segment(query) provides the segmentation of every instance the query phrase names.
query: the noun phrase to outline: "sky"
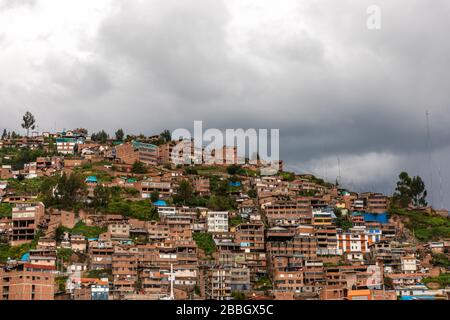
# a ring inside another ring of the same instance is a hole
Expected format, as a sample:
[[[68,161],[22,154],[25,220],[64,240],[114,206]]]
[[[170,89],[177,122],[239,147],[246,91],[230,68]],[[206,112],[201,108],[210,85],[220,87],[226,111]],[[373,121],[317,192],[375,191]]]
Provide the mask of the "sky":
[[[450,207],[450,89],[450,42],[447,34],[450,29],[450,2],[446,0],[185,0],[100,0],[86,1],[64,0],[0,0],[0,128],[24,133],[20,126],[22,116],[28,109],[35,115],[40,132],[85,127],[91,132],[104,129],[112,134],[120,127],[127,133],[157,134],[164,129],[193,128],[193,120],[202,120],[205,128],[280,129],[280,153],[287,169],[302,173],[312,173],[333,182],[340,176],[342,185],[356,191],[393,192],[398,175],[402,170],[423,177],[431,194],[428,200],[437,208]],[[381,29],[367,29],[367,7],[377,5],[381,11]],[[427,139],[426,111],[429,111],[430,139]]]

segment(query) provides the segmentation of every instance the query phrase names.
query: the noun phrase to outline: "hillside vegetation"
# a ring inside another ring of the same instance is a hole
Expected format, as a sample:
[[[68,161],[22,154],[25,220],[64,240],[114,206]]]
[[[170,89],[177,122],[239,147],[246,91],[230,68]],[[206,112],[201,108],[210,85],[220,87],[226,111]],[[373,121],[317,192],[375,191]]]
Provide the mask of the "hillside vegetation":
[[[423,242],[434,241],[446,238],[450,238],[450,220],[447,218],[435,215],[430,215],[425,212],[405,209],[395,208],[390,208],[390,215],[392,216],[396,215],[402,218],[404,222],[406,227],[413,232],[415,236],[418,240]]]

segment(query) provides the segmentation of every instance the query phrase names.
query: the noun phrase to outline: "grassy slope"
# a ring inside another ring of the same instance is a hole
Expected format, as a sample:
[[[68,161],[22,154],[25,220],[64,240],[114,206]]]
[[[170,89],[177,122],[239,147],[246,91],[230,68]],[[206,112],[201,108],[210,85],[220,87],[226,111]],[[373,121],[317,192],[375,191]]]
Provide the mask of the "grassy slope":
[[[409,230],[414,231],[414,234],[417,239],[423,242],[434,241],[446,238],[450,238],[450,219],[439,216],[433,215],[428,215],[427,213],[418,211],[412,211],[404,209],[391,208],[390,213],[392,215],[396,215],[403,218],[407,218],[405,225]]]

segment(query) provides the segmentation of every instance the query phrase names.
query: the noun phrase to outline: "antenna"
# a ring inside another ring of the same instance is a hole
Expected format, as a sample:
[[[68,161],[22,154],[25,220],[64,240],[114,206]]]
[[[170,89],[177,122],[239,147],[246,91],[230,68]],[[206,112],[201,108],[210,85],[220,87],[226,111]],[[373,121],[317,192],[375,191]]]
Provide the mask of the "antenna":
[[[443,209],[444,207],[443,200],[442,183],[443,183],[441,169],[440,165],[438,166],[439,184],[439,199],[440,209]]]
[[[337,156],[338,168],[338,181],[340,185],[341,183],[341,171],[340,164],[340,160],[339,156]]]
[[[426,112],[427,136],[428,154],[429,161],[430,177],[430,186],[431,202],[431,206],[432,208],[434,204],[433,187],[433,179],[432,160],[432,146],[431,139],[430,120],[429,122],[430,114],[428,110]]]

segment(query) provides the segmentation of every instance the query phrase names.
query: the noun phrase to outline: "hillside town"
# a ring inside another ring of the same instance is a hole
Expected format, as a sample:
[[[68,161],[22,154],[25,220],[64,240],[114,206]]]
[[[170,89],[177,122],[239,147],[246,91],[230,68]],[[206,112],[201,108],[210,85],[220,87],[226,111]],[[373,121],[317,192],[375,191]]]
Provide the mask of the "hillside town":
[[[87,129],[64,130],[60,132],[34,132],[34,118],[24,117],[25,135],[4,131],[0,141],[0,290],[1,300],[426,300],[448,300],[450,289],[450,225],[447,211],[428,207],[421,177],[411,177],[405,172],[400,174],[395,195],[386,195],[370,191],[361,193],[346,189],[337,180],[331,183],[311,174],[300,174],[284,171],[282,161],[278,173],[265,175],[267,164],[262,162],[238,164],[236,147],[225,146],[214,154],[224,160],[221,164],[204,164],[204,152],[192,149],[191,164],[185,164],[186,155],[177,146],[191,141],[172,141],[169,130],[154,136],[129,136],[120,128],[112,138],[104,131],[89,134]]]

